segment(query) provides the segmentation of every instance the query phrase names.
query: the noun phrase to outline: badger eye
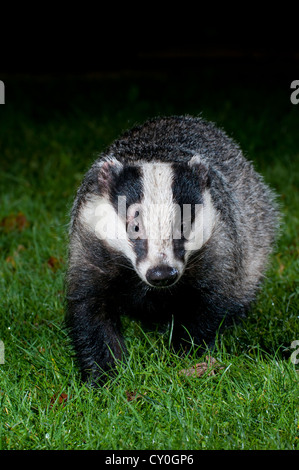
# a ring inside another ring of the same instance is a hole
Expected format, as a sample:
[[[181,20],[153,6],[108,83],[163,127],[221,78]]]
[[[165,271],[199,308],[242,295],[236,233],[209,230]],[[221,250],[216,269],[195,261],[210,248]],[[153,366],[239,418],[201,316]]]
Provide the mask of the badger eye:
[[[142,237],[143,231],[143,226],[142,222],[141,211],[139,207],[135,203],[127,208],[127,219],[126,226],[128,237],[132,240],[138,240]]]

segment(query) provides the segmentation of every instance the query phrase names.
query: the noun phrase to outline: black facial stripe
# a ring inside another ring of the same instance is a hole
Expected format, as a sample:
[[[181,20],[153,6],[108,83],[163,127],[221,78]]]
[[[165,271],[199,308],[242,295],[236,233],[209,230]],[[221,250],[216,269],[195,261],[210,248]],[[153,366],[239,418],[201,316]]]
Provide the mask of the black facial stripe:
[[[182,163],[176,164],[176,163],[172,165],[174,177],[173,182],[172,188],[173,192],[174,202],[178,204],[183,208],[183,204],[191,204],[191,211],[193,219],[195,214],[195,204],[203,204],[202,191],[203,189],[201,180],[200,175],[196,167],[191,169],[186,163]]]
[[[195,204],[203,204],[202,191],[202,182],[197,168],[191,168],[185,163],[174,163],[172,166],[174,176],[172,188],[173,192],[174,203],[180,206],[180,211],[181,223],[183,220],[183,205],[186,204],[191,206],[191,223],[193,223],[195,216]],[[185,242],[182,231],[181,235],[181,239],[173,239],[173,246],[175,257],[182,260],[185,254]]]
[[[132,240],[131,242],[134,250],[136,254],[136,264],[146,258],[148,251],[148,240],[146,239],[139,239],[135,240]]]
[[[110,199],[116,211],[118,211],[119,207],[118,203],[119,203],[118,197],[121,196],[126,198],[126,209],[128,212],[128,207],[136,203],[140,203],[143,196],[142,172],[140,168],[132,165],[127,165],[120,172],[113,177],[109,190]],[[146,239],[132,239],[131,243],[137,257],[137,263],[147,256],[148,248],[148,243]],[[139,214],[135,214],[135,216]]]
[[[142,174],[140,168],[132,165],[124,167],[118,174],[114,176],[111,182],[109,190],[110,199],[116,211],[118,208],[118,196],[125,196],[126,200],[126,205],[127,209],[130,205],[137,203],[141,201],[143,188],[142,187]]]
[[[185,243],[184,239],[174,239],[173,242],[173,249],[174,255],[177,259],[182,260],[184,260],[185,252],[186,252],[185,247],[184,248]]]

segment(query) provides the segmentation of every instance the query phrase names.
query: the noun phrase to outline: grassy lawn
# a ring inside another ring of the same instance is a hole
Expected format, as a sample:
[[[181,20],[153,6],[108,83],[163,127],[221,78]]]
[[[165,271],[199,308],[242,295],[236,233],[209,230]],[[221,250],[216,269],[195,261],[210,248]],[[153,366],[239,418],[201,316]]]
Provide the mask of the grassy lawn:
[[[170,79],[162,74],[147,77],[131,76],[84,80],[6,79],[6,104],[0,107],[0,299],[0,338],[5,349],[5,363],[0,365],[0,449],[295,449],[299,447],[298,374],[290,358],[292,341],[299,340],[298,314],[299,150],[299,106],[290,104],[288,83],[283,87],[232,83],[222,87],[208,75],[201,78],[190,76]],[[136,322],[124,321],[129,353],[127,362],[119,366],[119,376],[101,390],[91,390],[81,382],[63,326],[64,310],[64,276],[66,265],[68,215],[75,191],[95,155],[128,127],[154,116],[186,113],[203,116],[216,122],[240,143],[244,151],[278,194],[283,218],[281,233],[262,291],[248,318],[241,324],[226,331],[213,354],[220,366],[213,375],[211,366],[202,377],[186,376],[179,372],[206,360],[195,353],[185,358],[176,357],[168,348],[168,333],[144,332]]]

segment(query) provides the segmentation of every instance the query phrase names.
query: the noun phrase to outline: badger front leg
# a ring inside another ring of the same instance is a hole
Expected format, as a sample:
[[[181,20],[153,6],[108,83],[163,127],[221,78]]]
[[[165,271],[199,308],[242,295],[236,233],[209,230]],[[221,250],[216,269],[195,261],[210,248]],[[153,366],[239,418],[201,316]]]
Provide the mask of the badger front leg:
[[[115,361],[121,360],[125,351],[125,348],[122,336],[120,332],[120,321],[115,319],[109,318],[100,305],[97,313],[92,312],[89,300],[82,301],[69,301],[69,312],[67,324],[70,330],[70,334],[79,364],[81,370],[82,378],[85,381],[90,378],[94,384],[100,379],[101,381],[105,380],[105,372],[112,372],[115,365]]]
[[[105,372],[112,372],[115,366],[115,361],[122,359],[125,352],[125,348],[123,338],[120,331],[120,320],[119,315],[113,313],[107,306],[103,296],[99,297],[97,290],[97,285],[92,286],[92,278],[87,283],[85,271],[84,280],[77,277],[75,283],[73,275],[70,285],[67,299],[68,303],[66,322],[79,364],[83,380],[91,380],[92,384],[105,381]]]

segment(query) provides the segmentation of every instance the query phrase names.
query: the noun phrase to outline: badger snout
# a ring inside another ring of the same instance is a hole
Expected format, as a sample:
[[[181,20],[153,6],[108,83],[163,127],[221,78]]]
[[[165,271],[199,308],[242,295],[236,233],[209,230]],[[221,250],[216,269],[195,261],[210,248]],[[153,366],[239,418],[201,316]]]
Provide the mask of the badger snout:
[[[177,269],[173,267],[165,265],[161,265],[153,268],[148,269],[146,273],[146,279],[149,284],[154,287],[160,287],[158,288],[168,287],[172,285],[177,281],[179,277],[179,273]]]

